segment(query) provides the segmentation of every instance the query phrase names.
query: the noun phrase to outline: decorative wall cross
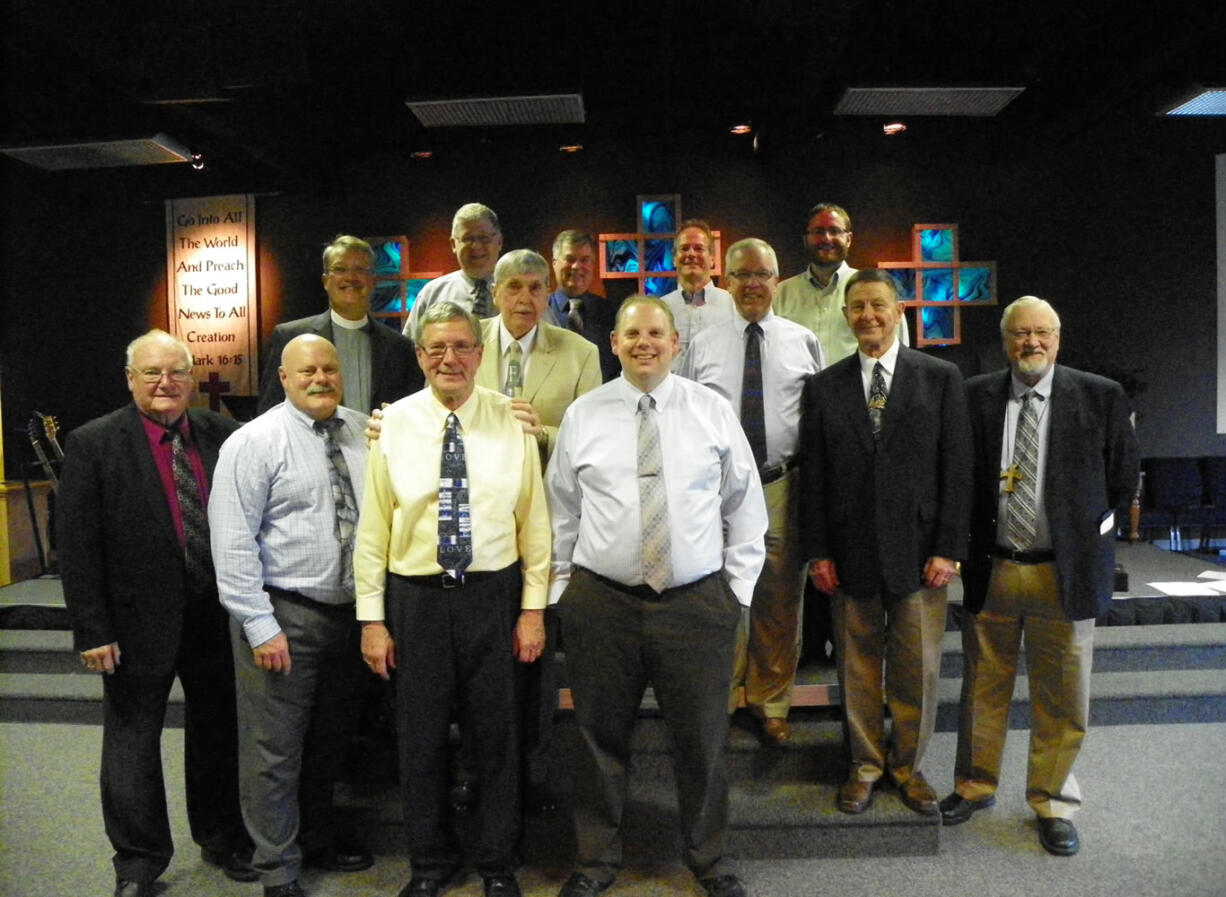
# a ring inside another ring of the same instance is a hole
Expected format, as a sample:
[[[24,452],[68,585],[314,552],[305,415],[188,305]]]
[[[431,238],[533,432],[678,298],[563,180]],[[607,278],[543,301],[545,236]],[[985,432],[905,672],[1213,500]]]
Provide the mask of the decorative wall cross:
[[[993,306],[997,304],[996,285],[996,262],[962,262],[959,253],[957,224],[921,224],[912,225],[912,257],[911,261],[879,262],[877,267],[889,270],[896,282],[900,298],[905,305],[918,307],[915,346],[961,344],[961,308],[971,306]]]
[[[375,253],[375,285],[370,304],[370,316],[375,320],[398,331],[402,329],[420,289],[429,281],[439,276],[444,272],[412,272],[410,265],[410,246],[407,236],[385,236],[363,237],[371,246]]]
[[[637,232],[599,234],[601,279],[637,279],[637,292],[656,296],[668,294],[677,288],[673,247],[678,225],[683,220],[680,194],[638,195],[636,199],[636,215],[639,225]],[[722,255],[720,231],[713,232],[715,244],[713,250],[714,260],[713,277],[722,273]]]

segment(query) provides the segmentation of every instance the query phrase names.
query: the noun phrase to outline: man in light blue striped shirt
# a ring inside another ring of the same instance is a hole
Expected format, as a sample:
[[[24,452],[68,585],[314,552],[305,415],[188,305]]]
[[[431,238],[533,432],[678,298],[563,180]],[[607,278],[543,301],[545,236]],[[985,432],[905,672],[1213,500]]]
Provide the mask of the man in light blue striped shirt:
[[[363,486],[366,455],[363,415],[340,405],[343,386],[336,349],[318,335],[301,335],[288,342],[282,354],[279,374],[287,399],[236,432],[219,459],[208,507],[220,602],[230,614],[238,702],[240,788],[244,819],[256,847],[253,866],[261,875],[265,897],[298,897],[304,893],[296,880],[302,864],[349,872],[368,867],[373,861],[363,849],[338,843],[331,830],[331,795],[361,669],[352,577],[352,535]]]

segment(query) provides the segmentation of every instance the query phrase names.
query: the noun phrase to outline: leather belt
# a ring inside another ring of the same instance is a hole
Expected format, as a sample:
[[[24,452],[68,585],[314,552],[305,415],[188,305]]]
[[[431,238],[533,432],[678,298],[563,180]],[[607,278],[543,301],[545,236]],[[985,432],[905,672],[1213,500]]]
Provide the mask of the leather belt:
[[[1032,564],[1049,563],[1055,561],[1055,553],[1052,549],[1030,550],[1021,550],[995,545],[992,552],[994,557],[1007,560],[1021,564]]]
[[[779,480],[790,471],[799,467],[799,457],[795,457],[783,461],[778,464],[760,470],[760,476],[761,482],[764,486]]]
[[[467,571],[459,577],[447,573],[420,575],[404,575],[389,573],[388,575],[395,576],[402,581],[421,587],[445,589],[455,589],[495,578],[517,568],[519,564],[513,564],[508,567],[497,571]]]

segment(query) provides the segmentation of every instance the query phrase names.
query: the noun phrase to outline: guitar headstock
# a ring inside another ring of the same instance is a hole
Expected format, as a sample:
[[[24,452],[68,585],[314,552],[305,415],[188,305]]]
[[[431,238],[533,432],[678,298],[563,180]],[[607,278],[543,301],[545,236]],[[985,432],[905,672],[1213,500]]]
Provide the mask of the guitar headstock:
[[[58,427],[58,422],[54,416],[35,411],[34,414],[41,422],[42,427],[47,439],[53,443],[57,441]]]

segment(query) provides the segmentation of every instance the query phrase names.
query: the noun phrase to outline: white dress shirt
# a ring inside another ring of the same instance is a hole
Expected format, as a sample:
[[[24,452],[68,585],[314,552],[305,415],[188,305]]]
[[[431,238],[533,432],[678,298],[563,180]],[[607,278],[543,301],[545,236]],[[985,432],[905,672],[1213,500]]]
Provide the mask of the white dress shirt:
[[[869,400],[873,370],[879,361],[882,366],[887,395],[887,406],[888,404],[888,394],[891,388],[900,347],[900,343],[896,338],[890,348],[880,358],[872,358],[857,349],[866,406]]]
[[[730,321],[734,314],[735,305],[730,293],[708,282],[703,289],[703,305],[695,305],[685,301],[682,290],[678,289],[659,297],[672,311],[676,329],[680,338],[680,353],[672,364],[672,371],[679,371],[684,356],[693,337],[704,329]]]
[[[674,588],[722,570],[739,601],[748,607],[765,557],[766,509],[755,461],[741,426],[727,401],[711,390],[685,378],[669,375],[651,393],[656,403],[668,508]],[[575,564],[628,586],[643,585],[640,504],[637,467],[638,400],[642,394],[623,376],[577,399],[566,411],[545,479],[553,525],[554,547],[550,603],[558,601]]]

